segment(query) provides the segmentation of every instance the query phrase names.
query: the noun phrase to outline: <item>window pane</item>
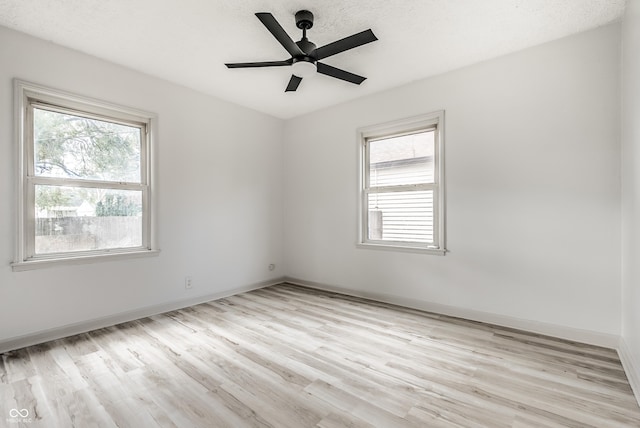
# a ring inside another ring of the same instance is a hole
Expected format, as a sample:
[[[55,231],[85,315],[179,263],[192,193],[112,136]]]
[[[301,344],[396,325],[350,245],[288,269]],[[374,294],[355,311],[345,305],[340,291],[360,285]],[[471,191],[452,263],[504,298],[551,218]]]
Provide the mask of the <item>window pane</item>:
[[[427,191],[392,192],[380,193],[370,193],[368,203],[369,210],[368,215],[368,239],[373,240],[396,241],[404,241],[422,243],[433,243],[433,227],[434,191]]]
[[[425,132],[377,140],[369,141],[369,175],[371,187],[425,183],[434,183],[434,129]]]
[[[135,191],[72,187],[35,185],[36,197],[35,214],[36,220],[35,253],[40,254],[138,247],[142,246],[142,191]]]
[[[85,179],[122,182],[141,182],[140,152],[141,148],[141,128],[73,115],[34,108],[34,137],[35,175],[49,177]]]

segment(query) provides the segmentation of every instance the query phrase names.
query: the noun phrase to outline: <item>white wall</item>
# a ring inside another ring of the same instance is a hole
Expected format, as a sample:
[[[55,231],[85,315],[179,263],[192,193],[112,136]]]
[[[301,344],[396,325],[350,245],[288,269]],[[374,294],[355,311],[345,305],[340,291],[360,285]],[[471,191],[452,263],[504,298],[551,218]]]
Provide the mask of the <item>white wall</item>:
[[[0,28],[0,273],[0,343],[25,335],[121,313],[228,291],[286,276],[424,307],[432,307],[476,318],[517,324],[550,333],[557,327],[560,334],[586,331],[585,340],[620,334],[622,303],[620,265],[620,25],[612,25],[284,122],[7,29]],[[159,114],[159,240],[162,253],[155,258],[64,267],[13,273],[8,265],[13,260],[15,195],[12,82],[15,77]],[[446,109],[447,224],[449,253],[445,257],[356,249],[356,128],[438,110]],[[625,279],[627,298],[624,335],[636,359],[640,352],[638,333],[638,271],[628,267],[639,251],[627,238]],[[625,170],[626,195],[637,195],[640,188],[633,162]],[[634,197],[625,197],[626,226],[639,233]],[[192,275],[195,289],[186,293],[182,283],[186,274]],[[625,150],[638,154],[637,139],[626,138]],[[637,57],[631,66],[627,57],[627,76],[637,76]],[[637,115],[637,96],[632,104],[626,115]],[[626,135],[639,131],[627,120]],[[279,266],[273,273],[266,269],[271,262]]]
[[[288,121],[285,126],[285,257],[288,277],[356,293],[493,321],[599,342],[608,341],[620,334],[620,110],[620,26],[615,24],[354,101]],[[450,251],[445,257],[356,248],[357,158],[356,128],[442,109],[446,111],[447,246]],[[426,52],[424,60],[438,61]]]
[[[640,0],[629,0],[623,26],[623,45],[622,120],[622,213],[623,217],[622,232],[622,264],[623,306],[621,354],[629,379],[640,402],[640,53]]]
[[[282,143],[283,121],[230,104],[160,80],[0,27],[0,188],[0,344],[24,335],[154,306],[233,290],[282,276]],[[158,165],[159,245],[162,251],[159,257],[53,268],[24,272],[12,272],[9,264],[13,259],[15,220],[15,142],[13,136],[13,81],[14,77],[95,98],[157,113],[159,126]],[[192,275],[194,288],[187,292],[184,288],[184,275]],[[272,273],[266,268],[273,262],[279,267]]]

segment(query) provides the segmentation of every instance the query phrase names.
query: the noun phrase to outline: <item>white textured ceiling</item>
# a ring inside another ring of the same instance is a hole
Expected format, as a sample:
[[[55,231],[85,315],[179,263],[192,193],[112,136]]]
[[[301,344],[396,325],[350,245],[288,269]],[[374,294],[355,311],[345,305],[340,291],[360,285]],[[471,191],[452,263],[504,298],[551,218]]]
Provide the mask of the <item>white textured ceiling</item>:
[[[281,118],[289,118],[342,102],[603,25],[621,18],[626,0],[270,0],[0,0],[0,25],[33,35]],[[367,80],[359,86],[321,75],[303,81],[297,92],[284,93],[290,74],[290,67],[251,69],[227,69],[223,63],[289,59],[287,53],[255,16],[254,12],[271,12],[294,40],[299,40],[302,32],[295,27],[294,12],[309,8],[315,15],[314,27],[308,32],[308,38],[319,46],[370,28],[380,40],[322,60],[328,64],[365,76]]]

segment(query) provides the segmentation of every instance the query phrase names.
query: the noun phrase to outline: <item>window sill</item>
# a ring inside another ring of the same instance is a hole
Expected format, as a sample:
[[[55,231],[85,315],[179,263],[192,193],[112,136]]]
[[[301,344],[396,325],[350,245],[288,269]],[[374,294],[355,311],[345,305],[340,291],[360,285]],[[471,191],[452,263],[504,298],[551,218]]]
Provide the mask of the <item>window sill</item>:
[[[387,244],[371,243],[360,243],[356,244],[356,248],[363,249],[382,250],[391,251],[408,252],[426,254],[436,255],[443,256],[447,253],[447,249],[433,248],[422,247],[416,246]]]
[[[123,252],[107,254],[95,254],[69,257],[51,258],[33,260],[11,263],[12,272],[17,272],[59,266],[85,264],[106,261],[124,260],[134,258],[153,257],[159,255],[160,250],[139,250],[137,251]]]

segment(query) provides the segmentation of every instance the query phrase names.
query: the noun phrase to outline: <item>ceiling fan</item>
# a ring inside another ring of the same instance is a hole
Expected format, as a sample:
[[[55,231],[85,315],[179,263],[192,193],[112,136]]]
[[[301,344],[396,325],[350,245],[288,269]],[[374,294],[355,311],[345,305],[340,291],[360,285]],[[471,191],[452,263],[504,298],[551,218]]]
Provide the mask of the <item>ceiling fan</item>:
[[[304,77],[311,77],[315,72],[356,84],[361,84],[366,78],[323,63],[319,61],[331,56],[362,45],[378,40],[374,33],[369,29],[318,48],[306,36],[306,31],[313,26],[313,14],[305,9],[295,13],[296,26],[303,30],[301,41],[294,42],[271,13],[255,13],[257,17],[292,57],[282,61],[253,62],[245,63],[230,63],[224,64],[229,68],[243,68],[292,66],[292,75],[286,88],[285,92],[296,91]]]

